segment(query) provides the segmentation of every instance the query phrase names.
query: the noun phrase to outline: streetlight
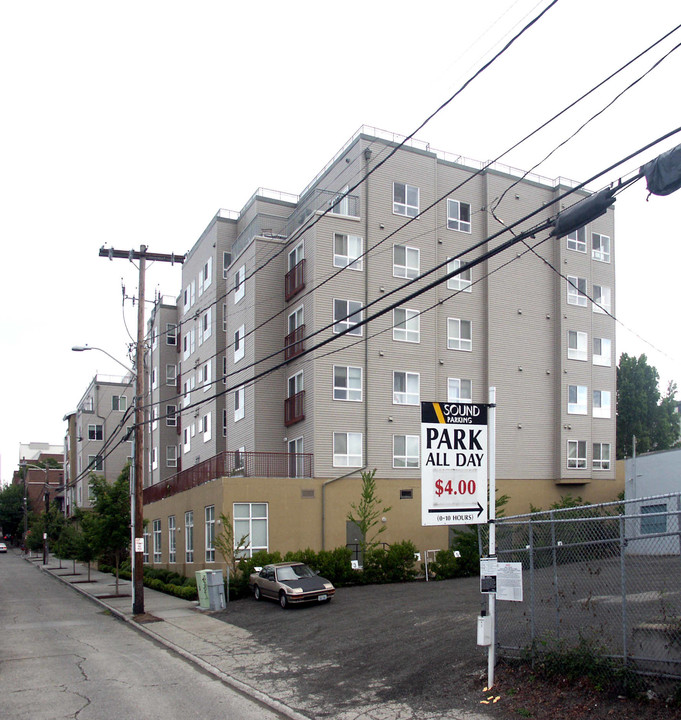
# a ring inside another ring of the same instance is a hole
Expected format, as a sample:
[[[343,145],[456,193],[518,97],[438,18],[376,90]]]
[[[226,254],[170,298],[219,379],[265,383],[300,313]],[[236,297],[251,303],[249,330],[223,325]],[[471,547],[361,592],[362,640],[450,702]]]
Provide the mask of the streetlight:
[[[132,549],[131,553],[132,575],[132,614],[142,614],[144,610],[143,559],[144,542],[142,532],[143,522],[143,479],[142,475],[143,461],[143,434],[142,430],[143,418],[142,414],[143,374],[140,370],[143,366],[142,349],[141,344],[138,340],[136,359],[138,372],[133,371],[102,348],[90,346],[73,346],[71,351],[78,352],[93,350],[100,351],[120,365],[136,379],[136,387],[134,405],[135,409],[133,467],[133,481],[131,485],[131,529]]]

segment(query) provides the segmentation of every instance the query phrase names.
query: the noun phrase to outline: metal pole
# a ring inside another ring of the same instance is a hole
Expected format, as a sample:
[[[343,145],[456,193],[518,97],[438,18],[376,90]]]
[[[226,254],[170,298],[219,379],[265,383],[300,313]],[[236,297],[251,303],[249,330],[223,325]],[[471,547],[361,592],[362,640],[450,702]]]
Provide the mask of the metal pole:
[[[495,431],[496,409],[496,387],[489,387],[488,442],[489,502],[489,514],[488,518],[489,530],[489,557],[494,558],[496,554],[495,511],[496,479],[495,454]],[[495,615],[496,605],[496,593],[489,593],[488,598],[488,613],[490,617],[491,631],[491,642],[488,648],[488,688],[492,687],[494,683],[496,630],[496,619]]]

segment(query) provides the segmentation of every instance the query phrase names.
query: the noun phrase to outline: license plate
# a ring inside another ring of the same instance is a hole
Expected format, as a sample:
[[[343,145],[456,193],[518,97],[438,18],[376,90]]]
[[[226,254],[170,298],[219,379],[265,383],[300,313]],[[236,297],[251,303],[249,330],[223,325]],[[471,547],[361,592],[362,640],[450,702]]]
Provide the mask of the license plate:
[[[325,594],[323,594],[318,596],[318,601],[324,601],[328,599],[328,596]]]

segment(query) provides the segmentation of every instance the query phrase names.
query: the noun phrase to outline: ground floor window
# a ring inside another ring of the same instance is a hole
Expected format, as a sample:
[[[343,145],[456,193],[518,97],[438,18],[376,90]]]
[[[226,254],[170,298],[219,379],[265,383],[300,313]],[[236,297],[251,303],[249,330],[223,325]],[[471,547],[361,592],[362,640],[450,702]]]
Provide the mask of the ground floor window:
[[[168,544],[169,552],[168,563],[176,563],[176,521],[175,516],[168,516]]]
[[[234,503],[233,507],[234,525],[234,543],[240,557],[251,557],[255,553],[261,550],[268,551],[268,503]],[[247,543],[247,547],[243,546]]]
[[[185,562],[190,563],[194,563],[194,544],[193,525],[194,527],[193,518],[193,511],[187,511],[185,514]]]
[[[640,530],[641,534],[650,534],[665,533],[667,530],[667,515],[658,513],[667,513],[667,504],[665,503],[641,506],[641,519]],[[650,515],[650,517],[645,516]]]
[[[205,562],[215,562],[215,549],[214,545],[215,537],[215,506],[207,506],[205,509]]]
[[[153,522],[153,559],[154,563],[160,563],[162,560],[162,553],[161,520],[156,518]]]

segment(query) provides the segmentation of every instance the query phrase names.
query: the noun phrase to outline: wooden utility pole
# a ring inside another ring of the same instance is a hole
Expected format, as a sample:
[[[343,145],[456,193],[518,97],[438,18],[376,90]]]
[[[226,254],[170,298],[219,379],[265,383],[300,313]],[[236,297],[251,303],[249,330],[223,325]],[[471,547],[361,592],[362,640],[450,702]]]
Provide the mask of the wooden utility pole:
[[[143,406],[144,396],[144,328],[145,280],[146,259],[156,262],[184,263],[185,255],[149,253],[145,245],[141,245],[139,251],[132,250],[128,251],[100,248],[99,257],[119,258],[139,261],[139,280],[136,355],[135,425],[134,460],[132,490],[132,542],[131,555],[133,567],[133,582],[132,611],[133,615],[144,614],[143,556],[144,546],[143,521],[143,471],[144,463],[143,446],[144,424]]]

